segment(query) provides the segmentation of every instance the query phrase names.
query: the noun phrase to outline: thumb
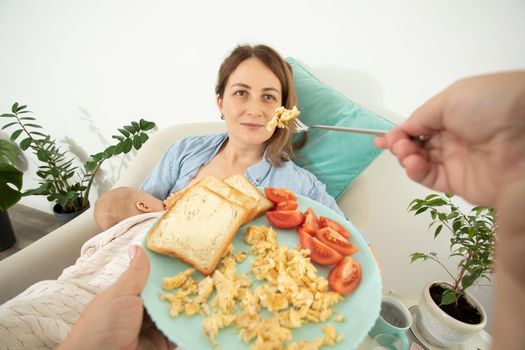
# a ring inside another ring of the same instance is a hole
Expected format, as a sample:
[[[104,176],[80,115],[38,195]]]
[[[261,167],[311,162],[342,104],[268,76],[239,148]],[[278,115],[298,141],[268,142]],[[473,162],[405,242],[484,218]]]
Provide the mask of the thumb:
[[[149,275],[150,267],[149,261],[147,255],[142,248],[132,245],[128,251],[131,258],[129,266],[118,279],[113,286],[116,291],[127,294],[139,294],[143,289],[147,281]]]

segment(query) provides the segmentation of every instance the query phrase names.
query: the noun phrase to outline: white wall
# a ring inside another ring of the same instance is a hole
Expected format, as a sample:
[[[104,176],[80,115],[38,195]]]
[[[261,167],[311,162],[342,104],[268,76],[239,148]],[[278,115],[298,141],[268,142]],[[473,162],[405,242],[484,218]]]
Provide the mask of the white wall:
[[[5,113],[15,101],[27,104],[47,130],[59,140],[72,144],[79,153],[92,154],[106,147],[117,127],[141,117],[155,121],[161,127],[182,122],[219,120],[213,92],[217,69],[221,61],[237,43],[267,43],[286,56],[298,57],[323,81],[364,106],[396,122],[400,122],[425,100],[458,78],[481,73],[525,67],[525,3],[521,0],[475,0],[319,1],[293,1],[271,0],[259,2],[235,1],[73,1],[1,0],[0,5],[0,112]],[[426,230],[428,220],[413,217],[405,211],[410,199],[430,192],[407,180],[393,158],[384,153],[367,171],[373,181],[368,233],[383,260],[385,288],[417,294],[425,281],[446,277],[432,264],[408,264],[408,253],[426,248],[447,253],[447,239],[433,242]],[[117,177],[121,163],[112,162],[96,188],[105,191]],[[35,185],[35,159],[30,155],[24,179],[26,188]],[[43,197],[28,197],[22,203],[49,211],[50,206]],[[490,307],[490,289],[482,299]]]

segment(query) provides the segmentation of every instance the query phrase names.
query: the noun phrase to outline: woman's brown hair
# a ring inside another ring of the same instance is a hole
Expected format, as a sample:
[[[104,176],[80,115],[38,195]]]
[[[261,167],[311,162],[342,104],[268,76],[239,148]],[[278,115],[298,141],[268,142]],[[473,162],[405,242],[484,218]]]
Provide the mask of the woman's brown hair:
[[[277,51],[265,45],[238,45],[224,61],[220,67],[215,92],[222,100],[227,81],[235,69],[245,60],[251,58],[256,58],[269,68],[279,79],[282,89],[282,104],[285,108],[290,109],[297,104],[297,97],[293,79],[291,66],[281,57]],[[292,144],[293,125],[289,128],[276,128],[274,133],[271,138],[267,141],[266,154],[267,159],[272,165],[281,166],[283,162],[294,157],[294,148]]]

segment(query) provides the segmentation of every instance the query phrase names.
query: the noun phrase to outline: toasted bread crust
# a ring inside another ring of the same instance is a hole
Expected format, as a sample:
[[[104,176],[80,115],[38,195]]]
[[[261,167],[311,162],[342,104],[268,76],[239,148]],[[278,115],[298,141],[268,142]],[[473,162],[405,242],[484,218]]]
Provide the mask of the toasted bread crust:
[[[169,210],[182,195],[191,188],[195,186],[201,185],[205,186],[212,191],[217,193],[224,197],[221,193],[214,188],[214,186],[227,186],[231,196],[237,197],[237,203],[242,203],[242,206],[248,210],[248,214],[245,223],[249,222],[262,214],[259,209],[260,204],[258,199],[246,194],[223,181],[211,176],[205,176],[199,180],[190,184],[184,188],[168,196],[165,201],[166,209]],[[257,191],[257,188],[252,185],[253,189]],[[247,184],[252,184],[247,180],[246,180]],[[271,208],[265,209],[263,213]],[[230,200],[227,196],[226,198]],[[271,203],[272,207],[273,203]]]
[[[256,214],[255,214],[254,218],[261,216],[267,211],[273,208],[274,204],[263,195],[245,176],[241,175],[234,175],[222,180],[231,186],[243,192],[241,189],[236,186],[236,182],[238,181],[242,183],[247,187],[251,189],[250,193],[244,193],[253,198],[257,201],[258,205]]]
[[[223,181],[211,176],[206,176],[198,181],[198,184],[205,186],[212,191],[239,205],[243,207],[248,210],[247,217],[245,223],[250,221],[254,218],[257,213],[258,206],[258,202],[253,198],[233,187]],[[225,196],[221,190],[227,192]]]

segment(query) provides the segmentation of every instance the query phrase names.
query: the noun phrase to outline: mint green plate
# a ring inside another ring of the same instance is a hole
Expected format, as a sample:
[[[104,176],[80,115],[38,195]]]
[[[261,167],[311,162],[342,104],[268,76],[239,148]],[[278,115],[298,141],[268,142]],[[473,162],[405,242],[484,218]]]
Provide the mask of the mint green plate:
[[[337,304],[334,309],[345,317],[346,321],[340,323],[332,321],[327,321],[319,324],[309,323],[298,329],[293,329],[293,341],[318,338],[324,335],[321,328],[328,324],[335,326],[337,333],[343,335],[342,341],[333,346],[326,348],[331,350],[342,349],[347,350],[357,348],[373,325],[379,314],[381,299],[381,279],[377,265],[365,242],[354,225],[330,209],[308,198],[298,195],[299,210],[304,211],[311,206],[317,215],[322,215],[333,219],[343,224],[352,234],[350,241],[359,248],[359,252],[352,256],[362,265],[362,280],[356,291]],[[146,286],[141,295],[144,301],[144,306],[159,330],[180,347],[186,350],[213,349],[212,345],[202,334],[202,322],[204,318],[199,315],[189,317],[182,315],[176,318],[171,318],[168,313],[169,307],[169,302],[160,300],[159,296],[162,292],[162,278],[172,276],[191,267],[185,263],[179,260],[153,252],[145,248],[151,262],[151,271]],[[223,349],[249,349],[250,345],[241,341],[235,327],[227,327],[221,331],[217,339]],[[264,215],[241,227],[233,240],[234,250],[249,253],[249,245],[245,244],[243,240],[248,225],[271,226]],[[298,244],[298,236],[294,229],[288,230],[275,229],[277,233],[278,242],[292,248]],[[251,266],[249,262],[253,256],[249,255],[243,263],[237,265],[237,274],[247,271]],[[331,268],[317,266],[319,274],[326,277]],[[193,276],[200,281],[202,275],[194,271]],[[142,247],[146,247],[145,239]]]

